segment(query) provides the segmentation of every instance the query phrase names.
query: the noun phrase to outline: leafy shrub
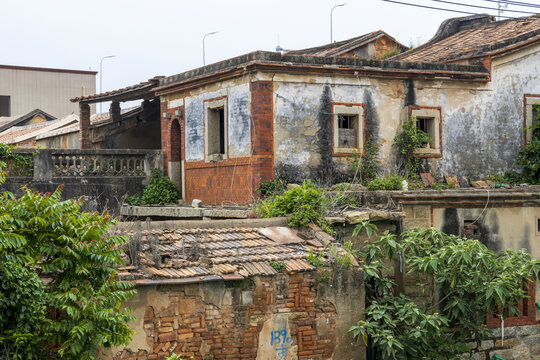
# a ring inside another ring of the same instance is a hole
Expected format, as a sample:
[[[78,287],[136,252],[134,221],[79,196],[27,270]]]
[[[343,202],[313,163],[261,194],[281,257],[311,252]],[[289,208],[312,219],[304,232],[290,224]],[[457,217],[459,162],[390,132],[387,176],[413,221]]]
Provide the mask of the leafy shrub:
[[[403,123],[401,133],[395,136],[394,140],[395,144],[398,148],[399,153],[402,155],[404,162],[404,174],[408,179],[409,177],[416,178],[418,175],[420,163],[420,158],[414,154],[416,149],[421,147],[425,143],[431,142],[429,135],[418,128],[416,122],[417,122],[416,117],[412,117]]]
[[[382,177],[378,177],[371,181],[367,186],[367,190],[403,190],[403,183],[404,178],[398,175],[394,174],[388,176]]]
[[[534,184],[540,184],[540,105],[535,105],[535,109],[537,113],[537,122],[532,127],[532,139],[529,141],[524,149],[520,151],[517,162],[523,169],[523,176],[522,181]]]
[[[373,136],[370,134],[366,142],[365,147],[364,154],[360,154],[356,151],[350,156],[347,159],[352,165],[355,172],[356,176],[358,176],[359,182],[363,184],[370,181],[376,177],[380,167],[380,162],[378,159],[378,153],[380,150],[380,145],[373,140]]]
[[[317,252],[315,253],[310,250],[309,249],[307,257],[307,261],[308,263],[316,268],[320,268],[323,267],[324,260],[324,256],[321,252]]]
[[[257,187],[257,192],[264,196],[272,195],[274,194],[283,192],[285,190],[285,186],[284,182],[280,179],[274,179],[263,182],[260,183],[258,189]]]
[[[280,273],[284,272],[286,268],[286,264],[284,262],[276,261],[270,261],[270,265],[279,273]]]
[[[130,314],[130,309],[122,307],[122,303],[135,294],[131,284],[117,281],[115,267],[122,264],[123,245],[127,242],[127,237],[106,235],[113,222],[107,214],[80,212],[84,199],[60,201],[62,186],[53,193],[43,195],[26,188],[22,189],[22,196],[18,198],[9,193],[0,194],[0,254],[2,295],[0,301],[0,352],[9,352],[12,335],[22,334],[31,348],[18,348],[19,355],[9,354],[11,358],[31,359],[42,350],[47,349],[46,344],[57,347],[58,357],[64,359],[97,359],[97,348],[102,347],[108,348],[128,344],[133,333],[125,324],[135,319]],[[48,322],[43,319],[43,307],[58,311],[55,321]],[[52,280],[43,290],[38,276],[46,277]],[[2,310],[13,310],[18,308],[17,319]],[[4,294],[4,289],[20,296],[14,298],[12,294]],[[28,336],[30,332],[37,337]]]
[[[124,201],[128,204],[135,206],[140,205],[159,204],[161,203],[168,204],[177,202],[182,192],[178,188],[168,177],[163,175],[160,169],[151,169],[151,177],[149,183],[144,190],[142,196],[136,194],[129,197]]]

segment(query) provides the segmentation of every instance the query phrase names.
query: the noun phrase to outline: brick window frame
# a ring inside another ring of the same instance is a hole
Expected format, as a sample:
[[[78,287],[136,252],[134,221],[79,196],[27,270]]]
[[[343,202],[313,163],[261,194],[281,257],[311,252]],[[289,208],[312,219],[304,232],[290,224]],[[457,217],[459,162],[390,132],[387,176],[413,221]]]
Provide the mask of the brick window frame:
[[[442,157],[442,114],[441,107],[411,106],[409,106],[409,119],[413,117],[429,120],[431,123],[429,134],[432,141],[429,148],[416,148],[414,154],[419,157]]]
[[[532,139],[532,130],[528,129],[533,125],[533,105],[540,105],[540,94],[525,94],[524,97],[524,146],[526,146],[528,142]]]
[[[344,103],[336,102],[332,104],[332,119],[331,123],[332,135],[332,156],[345,156],[350,155],[356,152],[363,156],[364,152],[366,125],[365,121],[366,115],[366,111],[365,104],[357,103]],[[357,141],[357,147],[339,147],[339,115],[353,116],[357,117],[356,135]]]
[[[519,314],[516,316],[510,316],[504,319],[504,326],[506,327],[530,325],[535,325],[540,323],[540,322],[536,320],[535,289],[535,281],[529,281],[526,286],[526,292],[527,298],[522,299],[518,305]],[[502,323],[500,317],[493,314],[488,314],[486,318],[486,324],[488,328],[500,328]]]
[[[221,96],[223,97],[214,98],[203,101],[204,135],[203,144],[204,142],[204,161],[208,163],[209,162],[223,161],[228,159],[228,100],[227,96]],[[224,153],[217,154],[217,153],[209,154],[210,145],[209,136],[210,134],[210,128],[208,123],[209,119],[209,112],[214,109],[219,109],[223,107],[224,119]]]

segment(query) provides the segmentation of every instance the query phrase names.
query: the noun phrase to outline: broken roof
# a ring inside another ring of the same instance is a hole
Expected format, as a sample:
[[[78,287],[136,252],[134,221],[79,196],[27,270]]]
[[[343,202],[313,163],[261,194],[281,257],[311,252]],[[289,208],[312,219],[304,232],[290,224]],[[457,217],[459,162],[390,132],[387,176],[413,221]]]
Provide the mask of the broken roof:
[[[141,99],[147,99],[155,97],[152,90],[164,76],[156,76],[144,82],[123,88],[102,93],[77,97],[70,99],[71,102],[76,102],[95,103],[107,101],[127,101]]]
[[[288,51],[286,55],[324,56],[323,57],[345,56],[349,52],[383,37],[387,37],[396,43],[396,46],[402,50],[409,49],[404,45],[396,41],[397,40],[381,30],[373,31],[373,32],[349,39],[320,46],[297,50]]]
[[[39,115],[43,116],[46,120],[46,121],[50,121],[56,119],[55,117],[51,115],[40,109],[35,109],[26,114],[7,117],[0,117],[0,132],[1,132],[9,128],[17,125],[31,119],[36,116]]]
[[[416,48],[390,58],[395,61],[423,62],[428,63],[445,63],[472,58],[498,54],[540,41],[540,14],[529,17],[499,21],[490,16],[473,16],[450,19],[442,23],[436,35],[428,42]]]
[[[278,271],[272,266],[271,261],[282,262],[286,267],[286,271],[293,272],[307,271],[316,269],[307,260],[308,253],[324,246],[313,236],[307,235],[287,227],[268,227],[266,228],[229,228],[207,229],[149,230],[123,232],[124,235],[129,235],[131,239],[125,258],[128,265],[119,268],[119,277],[124,280],[133,280],[138,284],[203,282],[201,281],[236,279],[260,275],[274,275]],[[130,258],[136,259],[130,262]]]
[[[220,80],[244,75],[249,71],[261,71],[309,74],[335,75],[359,77],[359,76],[393,78],[400,79],[418,78],[427,79],[463,79],[471,81],[489,81],[489,72],[484,66],[472,65],[438,64],[403,62],[380,60],[370,60],[351,57],[328,57],[291,55],[274,52],[257,51],[222,61],[161,79],[158,87],[154,89],[158,96],[174,92],[181,88],[191,88],[205,85]]]

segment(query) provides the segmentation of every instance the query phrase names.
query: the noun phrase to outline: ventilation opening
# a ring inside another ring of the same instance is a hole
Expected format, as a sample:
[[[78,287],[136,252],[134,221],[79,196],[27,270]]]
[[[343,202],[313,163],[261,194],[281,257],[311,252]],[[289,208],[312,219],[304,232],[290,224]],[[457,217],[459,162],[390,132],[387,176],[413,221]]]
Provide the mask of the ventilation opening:
[[[0,96],[0,116],[11,116],[10,100],[10,96]]]
[[[479,230],[477,225],[474,220],[466,220],[464,221],[463,232],[463,236],[470,239],[479,239]]]

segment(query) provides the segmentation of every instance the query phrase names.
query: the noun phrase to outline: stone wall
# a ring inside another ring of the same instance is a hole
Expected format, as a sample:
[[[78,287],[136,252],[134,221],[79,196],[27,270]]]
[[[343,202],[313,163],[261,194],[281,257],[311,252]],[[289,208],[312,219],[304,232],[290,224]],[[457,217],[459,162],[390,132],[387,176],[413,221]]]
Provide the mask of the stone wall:
[[[117,349],[106,357],[117,360],[161,360],[173,353],[180,354],[186,358],[193,356],[195,360],[215,359],[365,359],[364,348],[353,344],[352,336],[345,331],[363,317],[364,307],[363,273],[357,270],[348,270],[336,272],[321,269],[315,272],[280,274],[273,277],[256,277],[240,281],[220,281],[190,284],[147,286],[138,286],[138,295],[127,305],[133,308],[138,319],[132,326],[136,333],[131,344],[124,349]]]
[[[506,360],[536,360],[540,358],[540,325],[531,325],[527,326],[505,327],[504,332],[504,342],[501,337],[502,329],[495,329],[493,338],[483,341],[478,348],[475,343],[468,344],[475,348],[470,354],[462,355],[460,359],[487,360],[491,360],[496,355]]]
[[[131,150],[79,150],[41,149],[37,152],[33,149],[15,149],[16,152],[34,157],[33,168],[25,169],[8,166],[8,174],[5,182],[0,185],[0,191],[9,191],[18,195],[22,186],[28,185],[34,190],[45,193],[55,191],[60,185],[64,186],[62,194],[63,199],[86,197],[83,207],[84,211],[99,211],[108,210],[114,215],[118,215],[122,204],[123,197],[135,194],[141,194],[149,179],[151,168],[162,168],[161,151]],[[8,164],[15,164],[11,160]]]

